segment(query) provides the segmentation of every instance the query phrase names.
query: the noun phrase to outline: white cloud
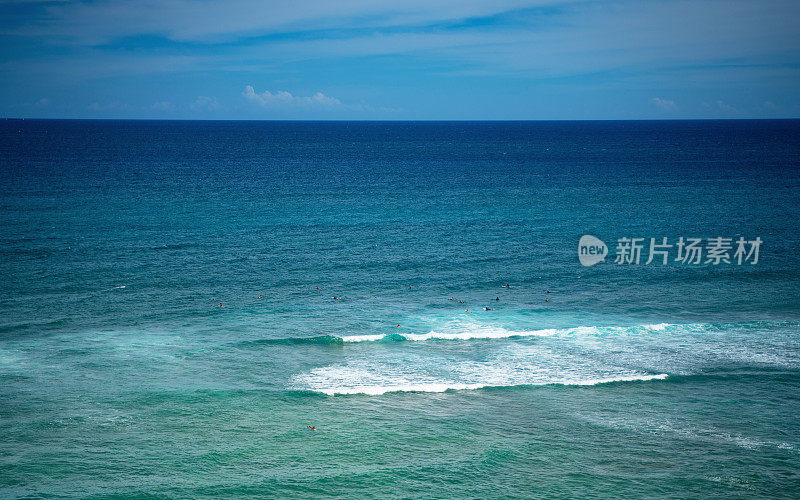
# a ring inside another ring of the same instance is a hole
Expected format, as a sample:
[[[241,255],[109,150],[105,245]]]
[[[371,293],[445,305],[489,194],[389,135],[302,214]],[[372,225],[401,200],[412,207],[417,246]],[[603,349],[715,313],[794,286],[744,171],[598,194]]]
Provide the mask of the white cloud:
[[[723,112],[735,112],[736,110],[734,107],[726,103],[721,100],[717,100],[715,104],[716,104],[717,109]]]
[[[728,104],[721,100],[716,100],[713,104],[709,104],[705,102],[702,103],[703,108],[720,113],[733,113],[738,111],[736,108]]]
[[[171,102],[167,101],[161,101],[151,104],[147,109],[159,111],[171,111],[175,109],[175,106]]]
[[[194,103],[190,104],[190,109],[194,111],[211,111],[219,109],[220,105],[215,97],[203,96],[198,96]]]
[[[327,96],[320,92],[317,92],[310,96],[295,96],[287,91],[281,91],[271,92],[266,90],[258,94],[252,85],[247,85],[242,95],[247,99],[264,107],[305,107],[321,109],[331,109],[345,107],[337,98]]]
[[[102,104],[98,102],[93,102],[87,106],[87,109],[94,111],[107,111],[127,108],[127,105],[121,104],[118,100],[110,103]]]
[[[660,97],[655,97],[648,101],[658,108],[663,111],[677,111],[677,106],[673,100],[658,98]]]
[[[441,0],[437,2],[426,0],[387,0],[379,3],[369,0],[299,0],[292,2],[265,2],[261,0],[206,0],[200,3],[189,0],[142,0],[134,3],[124,0],[100,0],[93,2],[73,2],[49,7],[47,19],[17,28],[16,32],[37,35],[52,35],[71,38],[90,44],[99,44],[121,37],[144,33],[163,35],[175,40],[194,41],[228,40],[240,35],[279,33],[295,29],[311,30],[336,28],[341,26],[352,27],[355,19],[357,26],[375,28],[438,23],[475,17],[490,16],[531,6],[569,3],[574,0]]]
[[[33,37],[58,44],[71,43],[94,46],[131,36],[146,35],[213,45],[225,41],[215,52],[196,51],[194,57],[145,54],[132,59],[128,52],[103,51],[85,58],[73,57],[69,65],[61,65],[62,58],[15,61],[10,71],[41,74],[51,80],[55,68],[59,69],[58,78],[83,79],[132,74],[219,70],[245,72],[280,71],[282,65],[337,58],[353,58],[403,54],[415,62],[433,60],[441,70],[476,75],[521,74],[539,79],[577,75],[602,75],[606,71],[673,71],[719,82],[721,72],[739,71],[748,78],[797,78],[797,70],[790,66],[736,67],[720,69],[719,65],[734,60],[750,65],[775,58],[775,48],[793,47],[800,31],[795,20],[800,9],[797,0],[674,0],[659,2],[620,1],[612,2],[561,0],[416,0],[373,2],[366,0],[300,0],[283,4],[253,0],[204,0],[201,8],[190,0],[144,0],[134,3],[121,0],[101,0],[49,6],[46,18],[35,18],[18,26],[0,28],[0,32]],[[505,15],[508,19],[497,25],[463,23],[471,17]],[[304,36],[270,38],[275,33],[298,33]],[[524,9],[544,5],[554,7],[541,11]]]

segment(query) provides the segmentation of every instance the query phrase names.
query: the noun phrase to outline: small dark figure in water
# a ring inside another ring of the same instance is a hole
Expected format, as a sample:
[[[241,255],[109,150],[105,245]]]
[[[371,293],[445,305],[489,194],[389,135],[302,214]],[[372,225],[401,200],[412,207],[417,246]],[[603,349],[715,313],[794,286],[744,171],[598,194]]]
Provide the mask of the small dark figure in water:
[[[499,297],[496,297],[495,301],[499,301]]]
[[[311,430],[316,431],[316,427],[314,426],[309,426],[311,425],[307,426],[307,428]]]
[[[339,297],[333,296],[335,297],[332,297],[333,300],[343,300]]]
[[[492,308],[484,307],[484,310],[487,311],[493,311],[494,309]]]

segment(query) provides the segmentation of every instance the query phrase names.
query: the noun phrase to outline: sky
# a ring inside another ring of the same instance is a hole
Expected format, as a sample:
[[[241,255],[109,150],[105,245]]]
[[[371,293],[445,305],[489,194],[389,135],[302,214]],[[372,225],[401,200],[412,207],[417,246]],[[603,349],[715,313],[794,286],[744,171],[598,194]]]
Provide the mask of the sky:
[[[295,0],[282,2],[245,0],[102,0],[80,1],[0,0],[0,117],[55,118],[401,120],[496,120],[800,118],[800,0],[618,0],[614,1],[504,0]]]

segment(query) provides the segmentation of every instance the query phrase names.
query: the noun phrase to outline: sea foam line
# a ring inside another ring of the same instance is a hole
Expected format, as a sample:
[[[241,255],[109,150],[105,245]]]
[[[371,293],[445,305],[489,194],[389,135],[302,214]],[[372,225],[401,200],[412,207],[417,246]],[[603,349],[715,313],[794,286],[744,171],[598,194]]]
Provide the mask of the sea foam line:
[[[562,334],[573,334],[594,335],[608,333],[616,333],[643,329],[649,331],[663,331],[669,327],[683,326],[688,327],[696,327],[701,325],[680,325],[665,323],[653,324],[626,326],[609,326],[605,327],[591,326],[582,326],[567,328],[553,328],[533,330],[510,330],[500,327],[482,327],[475,325],[465,325],[461,327],[463,331],[452,333],[432,331],[424,334],[403,333],[354,335],[341,337],[342,341],[347,343],[370,342],[399,338],[411,341],[424,341],[433,339],[446,340],[495,339],[518,337],[547,337]]]
[[[395,392],[420,392],[439,393],[449,391],[472,390],[490,387],[510,387],[556,385],[571,386],[592,386],[611,383],[658,380],[663,380],[667,378],[667,373],[648,375],[637,375],[577,380],[568,380],[515,384],[467,383],[445,382],[427,382],[390,385],[372,385],[345,387],[311,388],[305,389],[329,395],[352,395],[356,394],[373,395],[380,395]]]
[[[378,341],[395,337],[399,337],[411,341],[423,341],[432,339],[451,340],[459,340],[504,338],[528,336],[551,336],[567,330],[548,329],[525,331],[514,331],[501,328],[482,328],[474,330],[468,330],[456,333],[448,333],[432,331],[424,334],[412,334],[408,333],[400,334],[382,334],[341,336],[343,342],[361,342]]]

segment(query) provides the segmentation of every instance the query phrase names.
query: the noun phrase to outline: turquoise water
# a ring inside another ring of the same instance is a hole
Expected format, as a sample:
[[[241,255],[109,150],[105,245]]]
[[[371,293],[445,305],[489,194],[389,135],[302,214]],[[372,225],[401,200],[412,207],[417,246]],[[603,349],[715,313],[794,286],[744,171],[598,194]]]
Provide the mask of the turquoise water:
[[[800,279],[797,226],[800,219],[800,125],[797,121],[476,123],[260,122],[103,122],[0,121],[0,308],[0,497],[403,497],[407,498],[564,497],[795,497],[800,484]],[[612,258],[591,268],[579,265],[577,242],[586,233],[605,240],[613,255],[618,237],[763,239],[758,264],[617,265]]]

